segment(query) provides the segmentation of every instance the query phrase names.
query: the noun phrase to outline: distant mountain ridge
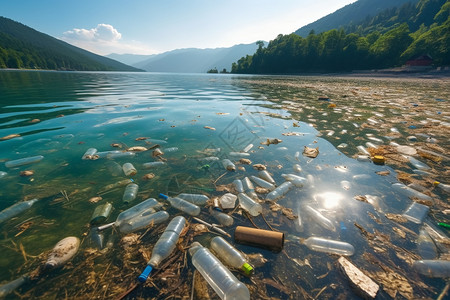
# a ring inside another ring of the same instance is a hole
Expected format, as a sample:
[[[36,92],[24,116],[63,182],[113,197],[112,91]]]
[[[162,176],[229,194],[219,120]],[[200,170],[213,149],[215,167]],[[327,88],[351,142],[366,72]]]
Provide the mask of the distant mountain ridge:
[[[408,2],[416,3],[420,0],[360,0],[350,4],[349,4],[333,13],[326,16],[314,22],[302,27],[294,32],[296,34],[305,37],[313,30],[316,34],[333,29],[338,29],[352,24],[361,22],[368,17],[373,17],[384,10],[395,7],[399,7]]]
[[[143,71],[138,69],[124,64],[106,57],[98,55],[74,46],[33,29],[20,23],[4,17],[0,17],[0,68],[39,69],[66,70],[89,71]]]
[[[178,49],[158,54],[146,56],[125,54],[111,54],[106,56],[115,59],[124,63],[128,63],[133,66],[151,72],[191,73],[205,73],[209,70],[215,68],[220,71],[224,69],[230,71],[233,63],[241,57],[254,53],[257,48],[256,42],[251,44],[241,44],[226,48],[204,49],[192,48]],[[140,62],[135,62],[142,58]]]

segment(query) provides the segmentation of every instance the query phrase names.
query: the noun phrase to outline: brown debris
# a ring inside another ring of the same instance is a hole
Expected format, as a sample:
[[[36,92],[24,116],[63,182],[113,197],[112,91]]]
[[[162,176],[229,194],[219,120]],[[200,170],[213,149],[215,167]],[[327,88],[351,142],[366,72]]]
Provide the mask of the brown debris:
[[[238,161],[242,164],[250,165],[252,163],[251,160],[244,158],[242,158]]]
[[[1,138],[0,139],[1,140],[8,140],[13,138],[20,137],[20,134],[11,134],[6,136],[5,136]]]
[[[316,158],[318,156],[319,152],[318,147],[314,148],[309,148],[311,147],[304,146],[304,148],[303,155],[304,155],[311,158]]]
[[[266,166],[262,164],[254,164],[253,167],[255,170],[260,170],[258,171],[266,170]]]

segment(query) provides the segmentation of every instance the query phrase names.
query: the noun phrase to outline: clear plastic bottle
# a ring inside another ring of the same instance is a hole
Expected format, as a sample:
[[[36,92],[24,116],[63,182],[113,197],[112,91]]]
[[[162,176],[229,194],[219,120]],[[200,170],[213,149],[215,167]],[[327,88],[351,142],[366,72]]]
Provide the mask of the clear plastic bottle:
[[[229,300],[233,299],[238,300],[250,300],[250,294],[248,288],[233,275],[210,251],[197,242],[193,242],[189,250],[192,260],[192,262],[195,267],[208,283],[215,291],[222,300]]]
[[[96,207],[91,218],[90,223],[92,225],[99,224],[105,222],[106,220],[109,216],[112,210],[112,204],[108,202],[105,203]]]
[[[249,153],[243,152],[229,152],[229,155],[232,157],[249,157],[250,155]]]
[[[370,155],[370,154],[366,149],[364,146],[360,145],[361,146],[357,146],[357,150],[361,153],[365,155],[371,156]]]
[[[196,205],[204,206],[210,198],[205,195],[199,194],[182,193],[177,196],[177,197],[182,198],[182,199],[190,202]]]
[[[137,279],[141,282],[145,282],[147,279],[152,269],[158,267],[161,261],[168,257],[172,253],[176,246],[179,236],[185,225],[186,221],[183,216],[178,216],[173,218],[153,248],[151,257],[147,264],[147,266],[143,272]]]
[[[123,172],[122,166],[116,162],[111,160],[110,160],[105,163],[105,164],[107,168],[111,175],[116,176],[122,176]]]
[[[137,174],[137,170],[136,169],[133,165],[133,164],[128,162],[124,164],[123,164],[122,168],[125,175],[126,176],[133,176]]]
[[[245,177],[242,181],[244,192],[253,199],[258,199],[258,197],[254,189],[254,185],[253,184],[248,177]]]
[[[232,160],[227,159],[223,159],[222,162],[223,167],[227,170],[230,171],[235,171],[236,169],[235,165],[230,161]]]
[[[28,157],[10,161],[5,162],[5,166],[9,168],[13,168],[21,166],[39,162],[45,157],[41,155],[37,155],[39,156]]]
[[[301,173],[302,171],[302,169],[300,165],[298,164],[294,164],[293,166],[293,170],[298,173]]]
[[[241,207],[248,212],[253,216],[258,216],[261,212],[262,214],[262,206],[258,203],[256,202],[244,193],[239,193],[238,196],[239,202]]]
[[[275,189],[275,186],[271,183],[259,177],[253,176],[254,175],[250,176],[250,179],[254,182],[259,186],[263,188],[265,188],[271,190]]]
[[[350,256],[354,254],[355,250],[353,246],[349,243],[335,240],[327,239],[319,237],[310,237],[303,241],[303,242],[308,248],[314,251],[322,252],[346,256]]]
[[[417,248],[419,253],[422,258],[423,259],[427,260],[434,259],[437,257],[437,248],[434,242],[425,229],[421,229],[417,240]]]
[[[286,180],[291,182],[297,187],[302,187],[307,184],[307,179],[303,177],[293,174],[282,174],[281,176]]]
[[[131,183],[127,185],[124,192],[123,197],[122,199],[125,204],[127,204],[136,199],[139,187],[138,185],[134,183]]]
[[[233,181],[233,183],[238,193],[243,193],[244,191],[244,189],[242,181],[238,179],[237,179]]]
[[[126,220],[121,222],[119,226],[119,231],[124,234],[127,234],[144,228],[152,224],[157,224],[161,223],[165,221],[169,218],[169,214],[165,211],[160,211],[155,213],[147,215],[139,216]]]
[[[34,203],[38,201],[36,198],[31,200],[20,202],[19,202],[5,209],[0,212],[0,223],[1,223],[21,213],[30,208]]]
[[[320,213],[320,212],[313,208],[307,205],[305,207],[304,205],[304,210],[308,213],[311,218],[315,220],[318,224],[324,228],[332,231],[336,231],[336,229],[333,223],[327,218]]]
[[[116,219],[114,226],[118,227],[123,222],[129,219],[139,216],[150,214],[155,212],[160,209],[161,209],[162,205],[162,204],[155,199],[153,198],[149,198],[138,204],[120,213]]]
[[[213,251],[225,264],[235,268],[243,271],[247,275],[249,276],[253,274],[253,268],[248,262],[244,255],[219,235],[211,240],[210,247]]]
[[[415,197],[424,200],[428,201],[432,201],[432,199],[431,197],[420,192],[401,183],[394,183],[393,185],[392,183],[392,188],[397,191],[409,197]]]
[[[137,154],[134,152],[124,152],[120,151],[117,153],[108,153],[106,157],[107,157],[107,159],[126,158],[131,158],[135,156]]]
[[[101,194],[113,189],[120,187],[125,186],[129,184],[135,182],[131,179],[125,179],[105,186],[97,193],[100,194]]]
[[[450,193],[450,185],[441,183],[437,181],[433,182],[434,186],[439,188],[448,193]]]
[[[266,196],[266,200],[273,201],[277,200],[285,195],[293,186],[292,182],[290,181],[286,181],[272,191]]]
[[[420,260],[414,262],[412,267],[417,272],[423,275],[425,275],[429,277],[442,278],[446,278],[450,277],[450,261],[448,260]]]
[[[5,284],[1,285],[0,286],[0,298],[2,298],[11,293],[19,287],[25,283],[29,280],[29,277],[27,275],[23,275],[18,278]]]
[[[222,225],[227,227],[233,225],[234,221],[234,220],[231,216],[220,211],[219,209],[215,208],[214,209],[210,208],[210,212],[213,217]]]
[[[88,148],[84,154],[83,153],[82,160],[88,160],[96,158],[94,157],[97,152],[97,149],[95,148],[89,148],[89,150]]]
[[[159,194],[159,198],[160,197],[169,202],[171,206],[192,216],[197,216],[199,215],[201,210],[200,207],[194,204],[184,200],[180,198],[174,197],[176,198],[169,197],[163,194]]]
[[[258,172],[258,176],[268,182],[275,185],[275,181],[272,177],[268,172],[267,170],[262,170]]]
[[[143,168],[148,169],[160,167],[166,165],[166,163],[162,161],[157,161],[155,162],[151,162],[145,163],[141,166],[143,166]]]
[[[402,215],[410,221],[417,224],[421,224],[423,220],[427,215],[429,211],[429,207],[425,205],[415,202],[413,202]]]

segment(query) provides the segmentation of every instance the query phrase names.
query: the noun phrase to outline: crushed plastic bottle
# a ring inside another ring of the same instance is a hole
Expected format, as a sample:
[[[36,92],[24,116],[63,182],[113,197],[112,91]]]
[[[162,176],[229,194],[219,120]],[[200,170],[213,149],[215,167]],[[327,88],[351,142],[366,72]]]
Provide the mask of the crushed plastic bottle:
[[[232,209],[235,207],[235,203],[237,198],[237,196],[231,193],[227,193],[222,196],[219,198],[220,206],[224,209]],[[243,193],[243,190],[242,191]]]
[[[193,265],[205,279],[221,299],[226,300],[250,300],[250,294],[248,288],[233,275],[210,251],[197,242],[193,242],[189,251]]]
[[[159,194],[159,197],[169,202],[171,206],[192,216],[197,216],[199,215],[201,210],[200,207],[192,203],[177,197],[173,198],[163,194]]]
[[[122,199],[125,204],[127,204],[131,202],[136,199],[139,187],[138,185],[134,183],[131,183],[126,186]]]
[[[238,196],[239,202],[242,208],[253,216],[258,216],[261,212],[262,214],[262,206],[258,203],[256,202],[244,193],[239,193]]]
[[[49,255],[45,265],[46,268],[54,268],[62,266],[74,256],[78,250],[80,244],[80,240],[76,237],[70,236],[72,237],[67,237],[57,243]]]
[[[346,256],[350,256],[354,254],[355,250],[352,244],[348,244],[350,243],[334,240],[318,237],[310,237],[303,241],[303,242],[308,248],[314,251],[322,252]]]
[[[121,233],[126,234],[140,230],[147,227],[151,224],[158,224],[164,222],[169,218],[169,214],[165,211],[158,211],[158,212],[146,215],[142,215],[134,217],[130,219],[124,220],[121,223],[120,221],[119,230]]]
[[[274,201],[279,199],[285,195],[293,186],[293,183],[290,181],[286,181],[279,186],[269,193],[267,195],[265,199],[270,201]]]
[[[82,160],[90,160],[98,158],[98,156],[96,156],[97,151],[98,152],[96,148],[89,148],[89,150],[88,148],[84,154],[83,153]]]
[[[36,198],[31,200],[20,202],[19,202],[5,209],[0,212],[0,224],[5,221],[25,211],[30,208],[34,203],[38,201]]]
[[[223,238],[219,236],[212,238],[210,246],[211,250],[216,254],[219,259],[227,265],[240,270],[244,272],[247,276],[251,276],[253,273],[253,267],[249,264],[247,259],[245,258],[243,254],[230,244]]]
[[[182,193],[177,196],[177,197],[182,198],[182,199],[190,202],[196,205],[202,206],[206,205],[209,198],[208,196],[201,194],[196,194]]]
[[[161,236],[158,240],[153,248],[150,260],[148,261],[147,266],[140,276],[137,278],[141,282],[145,282],[153,268],[158,267],[162,260],[166,258],[174,251],[179,238],[179,236],[185,225],[186,219],[182,216],[178,216],[172,219]]]

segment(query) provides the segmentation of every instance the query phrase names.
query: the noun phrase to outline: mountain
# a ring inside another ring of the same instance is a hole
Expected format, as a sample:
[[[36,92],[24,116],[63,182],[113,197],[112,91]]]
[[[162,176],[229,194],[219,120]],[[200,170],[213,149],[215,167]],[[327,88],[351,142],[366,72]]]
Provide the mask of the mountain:
[[[236,61],[241,57],[254,53],[257,48],[256,43],[244,44],[237,45],[227,48],[203,49],[193,48],[179,49],[162,53],[160,54],[147,56],[147,58],[139,62],[131,64],[135,67],[143,69],[147,71],[154,72],[190,73],[205,73],[209,70],[215,68],[220,71],[224,69],[231,70],[232,63]],[[141,56],[134,57],[130,55],[120,55],[112,54],[107,56],[123,62],[130,62],[131,60],[140,58]]]
[[[0,16],[0,68],[48,69],[57,70],[98,71],[142,71],[109,58],[98,55],[74,46],[33,29],[18,22]]]
[[[132,66],[141,62],[155,55],[148,55],[128,54],[122,54],[112,53],[105,56],[107,57],[117,61],[124,63],[124,64]]]
[[[280,34],[265,47],[260,46],[254,54],[243,57],[233,64],[232,73],[254,73],[259,74],[325,72],[338,72],[356,70],[366,70],[399,67],[407,63],[411,66],[450,66],[450,0],[421,0],[412,5],[407,3],[399,8],[385,10],[355,26],[353,32],[342,27],[317,34],[313,32],[304,38],[294,33],[287,35]],[[417,68],[411,67],[403,70],[417,70]],[[421,62],[414,59],[418,57],[422,57]]]
[[[420,0],[359,0],[340,9],[335,12],[324,17],[314,22],[302,27],[293,33],[305,37],[313,30],[316,34],[333,29],[338,29],[341,27],[348,26],[355,23],[358,23],[369,17],[374,16],[387,9],[395,7],[399,7],[408,2],[416,3]]]

